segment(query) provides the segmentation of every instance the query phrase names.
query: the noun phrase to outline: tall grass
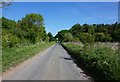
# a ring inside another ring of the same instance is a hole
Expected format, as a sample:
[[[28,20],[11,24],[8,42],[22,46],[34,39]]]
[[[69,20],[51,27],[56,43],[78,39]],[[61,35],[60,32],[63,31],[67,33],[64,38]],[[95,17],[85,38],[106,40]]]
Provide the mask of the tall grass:
[[[38,53],[43,50],[49,47],[55,43],[53,42],[51,43],[40,43],[34,44],[27,46],[23,46],[16,48],[7,48],[2,50],[2,71],[4,72],[10,68],[10,67],[18,65],[18,64],[27,59]]]
[[[120,80],[120,55],[119,50],[114,50],[110,48],[106,47],[100,47],[102,46],[96,47],[91,47],[87,48],[81,47],[82,46],[76,44],[64,43],[63,45],[68,52],[72,55],[73,55],[78,59],[83,62],[83,64],[85,67],[86,68],[92,73],[95,75],[96,75],[97,79],[115,80]]]

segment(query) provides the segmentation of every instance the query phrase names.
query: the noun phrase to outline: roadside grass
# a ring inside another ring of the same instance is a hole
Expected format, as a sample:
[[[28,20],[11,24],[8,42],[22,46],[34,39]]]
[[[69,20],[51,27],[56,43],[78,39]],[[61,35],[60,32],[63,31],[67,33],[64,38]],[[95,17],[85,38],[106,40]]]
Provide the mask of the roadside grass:
[[[69,54],[73,56],[77,59],[78,59],[80,63],[82,62],[84,66],[87,70],[89,70],[90,73],[95,74],[93,75],[97,77],[94,79],[101,80],[120,80],[120,51],[118,50],[114,50],[110,48],[101,46],[96,47],[92,47],[85,49],[80,45],[68,43],[64,43],[62,44],[64,48],[68,51]]]
[[[2,63],[0,59],[0,76],[2,73]]]
[[[0,76],[2,73],[2,54],[1,43],[0,46]]]
[[[23,46],[16,48],[7,48],[2,50],[2,72],[4,72],[10,68],[11,67],[13,67],[19,64],[25,60],[33,56],[38,53],[51,46],[56,43],[54,42],[50,42],[52,43],[40,43],[34,44],[27,46]]]

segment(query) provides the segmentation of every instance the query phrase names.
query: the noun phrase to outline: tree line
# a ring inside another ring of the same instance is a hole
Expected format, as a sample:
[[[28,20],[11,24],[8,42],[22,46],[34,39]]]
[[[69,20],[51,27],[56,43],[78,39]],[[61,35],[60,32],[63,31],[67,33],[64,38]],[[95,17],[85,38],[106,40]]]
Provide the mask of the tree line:
[[[63,30],[59,31],[57,35],[55,37],[59,39],[59,41],[66,42],[76,42],[80,41],[84,43],[88,43],[99,42],[120,42],[120,24],[116,22],[117,23],[111,24],[93,24],[91,25],[87,24],[79,25],[81,24],[76,24],[72,26],[69,30]]]
[[[44,19],[42,15],[34,13],[30,13],[32,14],[28,14],[20,20],[17,21],[8,19],[4,17],[0,18],[1,21],[2,19],[2,47],[4,48],[8,48],[6,47],[10,48],[16,46],[23,45],[34,44],[38,42],[48,42],[53,41],[55,40],[52,34],[52,33],[49,32],[49,33],[46,32],[44,24]]]

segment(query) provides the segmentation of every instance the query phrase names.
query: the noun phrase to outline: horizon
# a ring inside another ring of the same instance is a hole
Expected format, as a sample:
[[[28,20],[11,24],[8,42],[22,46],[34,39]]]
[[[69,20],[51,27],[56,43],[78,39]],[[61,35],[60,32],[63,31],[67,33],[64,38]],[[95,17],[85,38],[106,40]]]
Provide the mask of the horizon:
[[[14,2],[13,4],[6,9],[3,9],[3,16],[7,18],[8,19],[17,21],[22,19],[21,18],[25,17],[26,14],[34,13],[41,14],[43,16],[46,29],[47,33],[50,32],[55,36],[56,35],[58,31],[65,29],[70,29],[73,25],[78,23],[82,25],[85,24],[112,24],[116,22],[118,22],[118,3],[116,2],[77,2],[71,2],[73,3],[67,2],[31,2],[33,3],[27,2]],[[17,10],[22,10],[22,12],[18,12]]]

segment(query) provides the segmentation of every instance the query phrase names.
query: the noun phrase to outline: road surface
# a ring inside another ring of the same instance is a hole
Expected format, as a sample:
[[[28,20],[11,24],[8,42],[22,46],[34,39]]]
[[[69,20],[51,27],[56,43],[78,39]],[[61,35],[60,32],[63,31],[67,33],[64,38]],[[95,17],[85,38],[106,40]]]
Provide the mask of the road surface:
[[[56,44],[49,48],[45,50],[41,53],[29,59],[18,66],[10,71],[4,74],[3,75],[3,80],[89,80],[90,78],[89,76],[85,75],[81,69],[76,66],[78,65],[76,65],[68,54],[59,43],[57,44]]]

